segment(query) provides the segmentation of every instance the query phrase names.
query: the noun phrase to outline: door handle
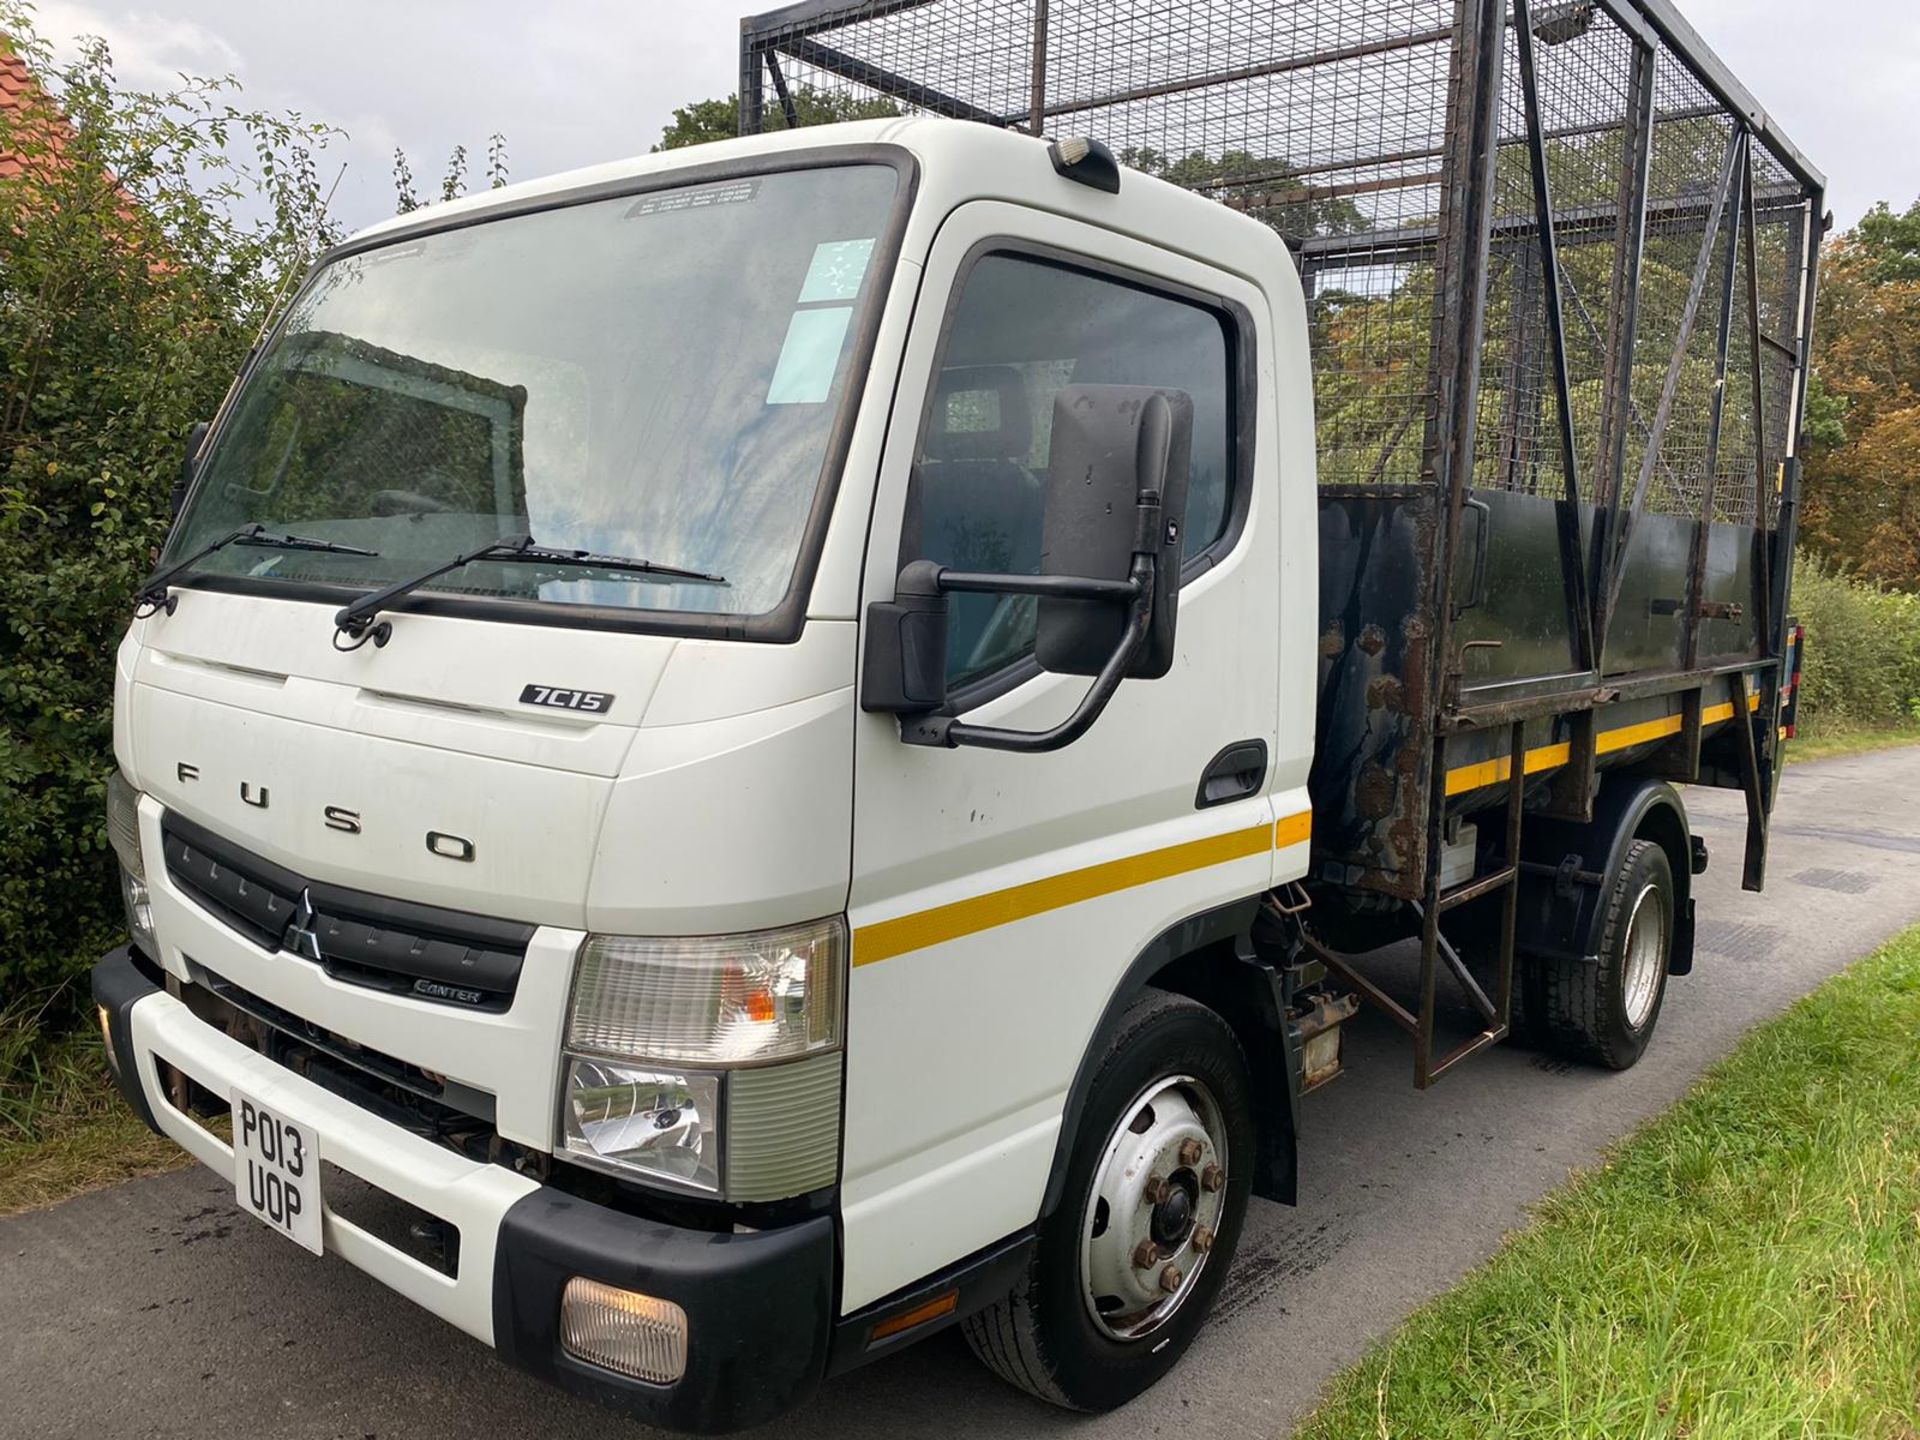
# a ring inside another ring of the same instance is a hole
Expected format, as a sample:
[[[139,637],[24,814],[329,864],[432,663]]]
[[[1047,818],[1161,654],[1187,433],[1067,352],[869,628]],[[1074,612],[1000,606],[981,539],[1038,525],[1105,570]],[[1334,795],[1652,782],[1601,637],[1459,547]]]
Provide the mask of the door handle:
[[[1226,747],[1209,762],[1202,775],[1196,796],[1196,809],[1204,809],[1242,799],[1259,793],[1264,786],[1268,767],[1267,744],[1262,738],[1233,743]]]

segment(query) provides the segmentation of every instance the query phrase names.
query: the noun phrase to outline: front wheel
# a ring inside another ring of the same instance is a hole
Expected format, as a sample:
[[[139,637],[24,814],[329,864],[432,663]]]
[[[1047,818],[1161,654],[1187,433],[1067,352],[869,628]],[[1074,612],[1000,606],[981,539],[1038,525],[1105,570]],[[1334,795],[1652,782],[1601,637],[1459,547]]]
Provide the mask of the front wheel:
[[[1069,1159],[1066,1187],[1057,1211],[1042,1224],[1030,1271],[1005,1299],[968,1318],[963,1328],[974,1354],[1003,1379],[1059,1406],[1092,1411],[1116,1408],[1148,1388],[1173,1367],[1198,1332],[1230,1268],[1247,1207],[1255,1152],[1248,1067],[1232,1030],[1217,1013],[1182,997],[1150,990],[1131,1006],[1102,1051]]]

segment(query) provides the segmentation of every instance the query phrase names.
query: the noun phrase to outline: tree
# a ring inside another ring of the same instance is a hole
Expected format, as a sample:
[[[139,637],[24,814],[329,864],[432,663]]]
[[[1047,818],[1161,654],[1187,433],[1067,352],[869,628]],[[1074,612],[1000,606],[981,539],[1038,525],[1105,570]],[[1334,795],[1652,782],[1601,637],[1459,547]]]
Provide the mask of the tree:
[[[1353,201],[1313,184],[1286,161],[1229,148],[1216,158],[1198,150],[1176,160],[1150,147],[1128,147],[1118,157],[1123,165],[1224,202],[1249,214],[1290,239],[1360,233],[1373,228],[1373,221]]]
[[[430,202],[422,201],[414,189],[415,181],[410,160],[403,148],[396,147],[392,161],[397,213],[407,214]],[[437,200],[443,202],[453,200],[466,193],[466,179],[469,161],[467,146],[458,143],[450,153]],[[503,188],[508,182],[508,169],[505,137],[496,131],[489,139],[486,179],[488,189]]]
[[[70,980],[121,928],[103,814],[115,650],[131,612],[131,597],[169,527],[168,498],[191,423],[210,417],[283,288],[337,232],[324,210],[319,155],[336,132],[295,115],[244,110],[234,81],[184,78],[174,91],[148,95],[121,87],[105,44],[90,40],[73,63],[57,67],[18,0],[0,0],[0,31],[10,36],[16,66],[37,79],[0,118],[0,220],[0,553],[0,837],[0,986],[9,992]]]
[[[1809,548],[1849,574],[1909,591],[1920,590],[1920,411],[1920,205],[1898,216],[1883,203],[1828,248],[1823,264],[1820,316],[1816,336],[1817,370],[1810,393],[1803,533]]]
[[[673,111],[671,122],[663,128],[661,140],[651,148],[655,153],[739,136],[738,94],[692,102]],[[864,98],[802,86],[790,92],[800,126],[899,116],[901,112],[896,103],[881,97]],[[784,108],[771,92],[766,98],[763,126],[769,133],[789,128]]]
[[[1920,200],[1903,213],[1895,216],[1886,202],[1879,202],[1859,223],[1852,236],[1869,257],[1869,269],[1872,279],[1878,283],[1920,281]]]

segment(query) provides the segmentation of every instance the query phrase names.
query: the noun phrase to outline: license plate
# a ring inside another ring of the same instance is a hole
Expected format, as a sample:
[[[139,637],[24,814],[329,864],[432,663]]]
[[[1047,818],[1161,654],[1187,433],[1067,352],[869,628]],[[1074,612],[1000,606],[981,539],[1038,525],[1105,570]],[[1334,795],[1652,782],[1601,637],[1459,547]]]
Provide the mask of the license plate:
[[[311,1127],[291,1121],[237,1088],[231,1093],[236,1195],[241,1207],[316,1255],[323,1253],[318,1144]]]

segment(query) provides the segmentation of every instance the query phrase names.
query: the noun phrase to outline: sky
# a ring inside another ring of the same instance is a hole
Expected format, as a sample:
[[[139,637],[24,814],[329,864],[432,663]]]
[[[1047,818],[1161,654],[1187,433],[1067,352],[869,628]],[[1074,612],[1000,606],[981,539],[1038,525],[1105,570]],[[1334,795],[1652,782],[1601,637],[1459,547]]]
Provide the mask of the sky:
[[[731,92],[736,86],[739,15],[773,7],[777,0],[550,0],[540,4],[494,0],[176,0],[134,5],[102,0],[37,0],[39,30],[65,49],[78,33],[102,34],[113,47],[122,80],[142,88],[167,84],[179,72],[237,75],[252,104],[328,121],[349,133],[329,149],[328,169],[347,164],[333,210],[353,230],[393,212],[392,152],[406,148],[420,192],[435,191],[451,147],[465,143],[479,171],[491,133],[505,134],[512,178],[524,179],[642,152],[657,140],[675,105]],[[1790,138],[1830,177],[1829,204],[1844,229],[1881,198],[1903,210],[1920,196],[1920,2],[1895,0],[1679,0],[1680,8]]]

